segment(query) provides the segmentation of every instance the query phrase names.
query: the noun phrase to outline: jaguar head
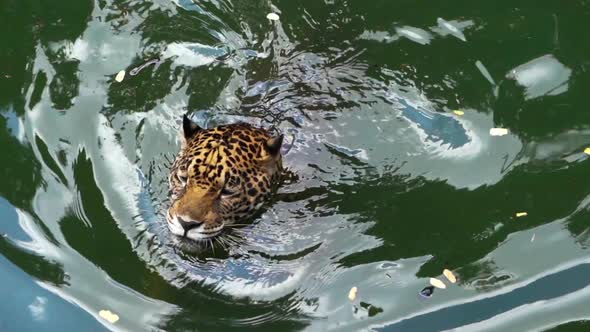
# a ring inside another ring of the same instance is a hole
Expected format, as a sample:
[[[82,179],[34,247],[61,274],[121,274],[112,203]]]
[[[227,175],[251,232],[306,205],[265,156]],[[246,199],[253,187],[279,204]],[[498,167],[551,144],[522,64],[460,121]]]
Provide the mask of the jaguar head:
[[[225,125],[210,129],[201,129],[184,114],[183,121],[183,142],[182,147],[173,164],[169,178],[171,204],[167,212],[167,223],[170,230],[175,235],[197,241],[215,237],[231,224],[250,218],[271,196],[278,186],[282,167],[280,148],[283,140],[283,135],[273,135],[267,130],[243,123]]]

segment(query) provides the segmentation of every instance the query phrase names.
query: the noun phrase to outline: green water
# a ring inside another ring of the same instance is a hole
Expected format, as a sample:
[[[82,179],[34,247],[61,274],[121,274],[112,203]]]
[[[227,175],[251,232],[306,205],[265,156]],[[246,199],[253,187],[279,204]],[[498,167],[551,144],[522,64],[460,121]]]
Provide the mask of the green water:
[[[589,157],[582,151],[590,145],[590,113],[586,102],[590,85],[590,6],[589,2],[376,0],[370,1],[232,0],[76,1],[0,0],[0,145],[2,153],[0,191],[0,331],[117,331],[334,330],[435,331],[459,328],[464,331],[588,330],[590,299],[590,202]],[[238,232],[240,242],[193,255],[178,250],[161,217],[167,198],[167,166],[179,147],[178,126],[185,111],[203,127],[242,120],[285,132],[285,164],[296,176],[258,216]],[[418,295],[433,276],[443,280],[442,269],[452,269],[460,280],[426,299]],[[121,318],[112,325],[98,315],[107,308]],[[129,71],[155,58],[162,60],[132,76]],[[504,137],[489,136],[493,126],[509,129]],[[360,291],[353,302],[346,297],[353,285]],[[128,72],[121,84],[114,80],[120,69]],[[279,13],[280,21],[266,20],[268,12]],[[527,217],[515,218],[516,212],[528,212]]]

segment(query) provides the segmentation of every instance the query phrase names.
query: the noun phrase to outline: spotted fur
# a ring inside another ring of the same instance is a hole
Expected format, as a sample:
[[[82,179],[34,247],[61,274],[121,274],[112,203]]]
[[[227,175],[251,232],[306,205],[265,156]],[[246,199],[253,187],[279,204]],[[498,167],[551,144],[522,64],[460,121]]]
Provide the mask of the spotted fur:
[[[243,123],[225,125],[210,129],[201,129],[185,115],[183,119],[183,145],[171,168],[169,182],[172,203],[168,210],[168,225],[173,234],[197,240],[213,237],[222,231],[223,227],[251,217],[256,211],[271,195],[279,184],[282,167],[280,149],[283,135],[274,136],[266,130]]]

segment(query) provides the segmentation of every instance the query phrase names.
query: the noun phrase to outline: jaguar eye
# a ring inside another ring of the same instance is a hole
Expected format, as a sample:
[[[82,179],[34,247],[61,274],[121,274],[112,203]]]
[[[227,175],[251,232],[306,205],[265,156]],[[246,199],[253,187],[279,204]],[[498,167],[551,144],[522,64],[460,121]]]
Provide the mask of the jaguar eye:
[[[221,191],[221,196],[231,196],[235,194],[235,192],[230,190],[227,188],[223,188]]]
[[[185,175],[177,174],[177,179],[184,185],[186,185],[187,181],[187,176]]]

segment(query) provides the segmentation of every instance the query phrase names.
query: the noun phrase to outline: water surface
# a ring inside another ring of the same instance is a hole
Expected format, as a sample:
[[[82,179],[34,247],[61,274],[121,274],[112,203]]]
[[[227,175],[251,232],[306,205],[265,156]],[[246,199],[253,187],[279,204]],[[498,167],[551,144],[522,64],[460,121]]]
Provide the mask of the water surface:
[[[589,211],[590,205],[589,156],[582,151],[590,145],[590,114],[587,110],[590,7],[585,1],[539,5],[536,0],[514,3],[452,1],[439,4],[416,1],[232,1],[228,0],[80,1],[7,1],[0,6],[0,42],[0,144],[3,154],[0,184],[0,289],[6,297],[0,306],[0,331],[84,331],[303,330],[464,331],[586,330],[590,300]],[[242,120],[285,133],[285,165],[296,175],[249,225],[234,234],[239,239],[231,246],[189,255],[177,248],[160,215],[167,205],[167,171],[178,148],[181,115],[188,112],[203,128]],[[441,279],[444,267],[454,270],[460,281],[426,299],[417,295],[433,276]],[[113,325],[98,315],[105,308],[120,315]],[[508,128],[508,136],[491,137],[489,128]],[[346,298],[353,285],[360,290],[354,302]],[[128,72],[121,84],[114,80],[120,69]],[[278,13],[280,21],[265,19],[268,12]],[[156,58],[157,64],[135,69]],[[516,212],[528,212],[528,217],[515,218]]]

